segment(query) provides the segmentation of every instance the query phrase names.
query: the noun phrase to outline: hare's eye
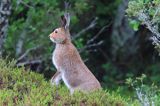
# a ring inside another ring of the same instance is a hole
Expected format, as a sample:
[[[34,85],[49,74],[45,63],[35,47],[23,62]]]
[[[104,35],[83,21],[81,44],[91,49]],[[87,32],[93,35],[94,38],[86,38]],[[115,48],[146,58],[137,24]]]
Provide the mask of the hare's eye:
[[[55,32],[56,33],[58,33],[56,29]]]

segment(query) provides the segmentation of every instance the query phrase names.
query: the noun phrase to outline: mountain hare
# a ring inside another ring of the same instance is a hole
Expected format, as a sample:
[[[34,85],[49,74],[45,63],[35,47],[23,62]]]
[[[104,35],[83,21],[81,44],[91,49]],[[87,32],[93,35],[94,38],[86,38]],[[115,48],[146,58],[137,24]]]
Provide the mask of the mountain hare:
[[[73,44],[72,45],[69,29],[70,17],[69,13],[65,13],[64,16],[61,16],[61,21],[62,27],[55,29],[49,36],[51,41],[57,44],[53,53],[53,55],[52,60],[57,70],[57,71],[53,77],[52,76],[51,83],[54,85],[58,85],[61,79],[63,80],[65,84],[68,88],[69,89],[71,94],[76,90],[82,91],[83,92],[87,92],[99,89],[101,88],[101,86],[99,82],[87,67],[82,60],[77,50]]]

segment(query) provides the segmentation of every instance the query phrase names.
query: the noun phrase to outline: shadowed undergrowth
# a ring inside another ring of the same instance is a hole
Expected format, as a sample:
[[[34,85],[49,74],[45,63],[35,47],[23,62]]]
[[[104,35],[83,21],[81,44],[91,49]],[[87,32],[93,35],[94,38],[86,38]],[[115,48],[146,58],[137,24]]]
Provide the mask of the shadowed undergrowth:
[[[7,62],[1,59],[0,60],[0,105],[3,106],[11,106],[15,105],[26,106],[41,106],[48,105],[48,106],[52,105],[56,106],[57,105],[66,105],[64,106],[74,105],[89,106],[87,105],[99,106],[103,105],[108,106],[118,106],[135,105],[135,106],[139,105],[137,101],[131,101],[130,99],[126,99],[115,92],[109,92],[105,90],[97,91],[89,94],[85,94],[78,92],[77,92],[71,96],[69,92],[65,86],[62,86],[54,87],[50,85],[49,81],[46,81],[42,75],[40,74],[35,73],[28,70],[24,70],[24,68],[19,68],[15,67],[15,61]]]

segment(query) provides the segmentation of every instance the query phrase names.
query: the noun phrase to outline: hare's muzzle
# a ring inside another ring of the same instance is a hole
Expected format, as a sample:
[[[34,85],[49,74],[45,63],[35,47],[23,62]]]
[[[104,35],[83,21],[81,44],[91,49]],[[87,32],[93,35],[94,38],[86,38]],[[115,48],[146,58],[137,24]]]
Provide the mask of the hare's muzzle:
[[[47,37],[51,37],[51,33],[50,35]]]
[[[49,38],[53,38],[53,35],[51,34],[50,33]]]
[[[51,34],[50,33],[49,37],[51,41],[55,43],[55,39],[53,38]]]

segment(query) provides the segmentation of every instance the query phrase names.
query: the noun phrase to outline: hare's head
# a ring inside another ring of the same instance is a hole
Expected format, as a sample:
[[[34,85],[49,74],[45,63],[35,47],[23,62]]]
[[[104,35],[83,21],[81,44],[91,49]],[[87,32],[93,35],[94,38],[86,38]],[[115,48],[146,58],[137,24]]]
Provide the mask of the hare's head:
[[[70,22],[70,17],[69,13],[65,13],[62,17],[61,15],[61,27],[54,30],[49,36],[52,42],[56,43],[61,44],[65,43],[67,40],[70,40],[69,26]]]

